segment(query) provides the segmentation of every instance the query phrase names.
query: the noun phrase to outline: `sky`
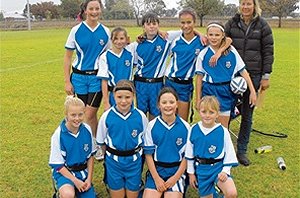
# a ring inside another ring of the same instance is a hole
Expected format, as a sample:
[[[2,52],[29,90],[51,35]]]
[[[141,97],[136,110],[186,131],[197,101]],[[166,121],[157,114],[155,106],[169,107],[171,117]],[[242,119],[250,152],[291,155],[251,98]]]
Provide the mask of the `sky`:
[[[27,0],[0,0],[1,4],[0,5],[0,10],[4,12],[5,13],[10,13],[17,12],[22,13],[23,9],[24,9],[27,2]],[[176,3],[179,0],[164,0],[165,3],[168,9],[175,8],[178,6]],[[45,2],[51,1],[55,3],[55,4],[59,4],[62,2],[59,0],[28,0],[30,4],[33,4],[38,2],[40,2],[38,3],[47,1]],[[238,4],[238,0],[225,0],[225,4],[233,3],[237,5]]]

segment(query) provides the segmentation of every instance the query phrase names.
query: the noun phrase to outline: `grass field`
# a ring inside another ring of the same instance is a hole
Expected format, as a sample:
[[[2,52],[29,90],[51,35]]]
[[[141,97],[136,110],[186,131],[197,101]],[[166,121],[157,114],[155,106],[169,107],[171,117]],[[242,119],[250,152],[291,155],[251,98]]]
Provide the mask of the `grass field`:
[[[65,97],[62,64],[63,66],[64,45],[70,29],[56,29],[51,30],[8,32],[0,32],[1,37],[0,88],[0,121],[1,125],[0,142],[0,197],[15,198],[51,197],[53,191],[48,163],[51,136],[63,117],[63,104]],[[273,72],[271,79],[271,86],[266,95],[264,106],[255,111],[254,128],[267,132],[277,131],[287,134],[289,138],[283,139],[258,135],[252,132],[249,148],[249,156],[252,161],[252,165],[248,167],[240,166],[232,170],[240,198],[248,198],[299,197],[300,160],[299,153],[299,117],[300,113],[299,98],[299,29],[273,29],[275,41],[275,60]],[[96,190],[103,197],[108,197],[101,182],[102,176],[102,163],[96,162],[95,166],[94,183]],[[265,154],[254,154],[253,149],[263,145],[273,145],[273,151]],[[276,160],[277,156],[283,156],[288,168],[283,172],[277,168]],[[140,32],[141,28],[128,28],[129,35],[133,38]],[[238,127],[238,122],[234,121],[231,128],[236,134]],[[187,197],[198,197],[194,190],[190,190]],[[194,120],[198,120],[197,112]]]

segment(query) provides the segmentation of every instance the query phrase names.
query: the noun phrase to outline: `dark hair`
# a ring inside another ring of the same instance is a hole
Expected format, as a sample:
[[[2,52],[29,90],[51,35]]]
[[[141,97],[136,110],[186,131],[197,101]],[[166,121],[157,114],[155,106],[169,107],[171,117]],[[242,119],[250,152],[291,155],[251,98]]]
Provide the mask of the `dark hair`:
[[[196,20],[196,14],[195,10],[189,7],[182,9],[179,13],[179,18],[183,15],[188,14],[192,16],[193,18],[194,23]]]
[[[111,37],[110,37],[113,42],[114,38],[116,35],[117,34],[121,32],[124,32],[125,37],[127,38],[127,30],[126,32],[125,28],[121,27],[118,27],[114,28],[111,32]]]
[[[98,1],[100,4],[101,9],[103,8],[101,0],[85,0],[82,4],[81,2],[80,8],[80,12],[77,17],[81,20],[85,19],[84,18],[84,12],[85,12],[87,8],[87,4],[88,6],[89,2],[94,1]]]
[[[159,25],[159,19],[157,15],[158,14],[156,14],[152,12],[147,12],[142,18],[142,25],[144,25],[146,23],[150,23],[157,22]]]
[[[157,103],[158,104],[159,104],[161,96],[166,93],[171,93],[173,96],[174,94],[174,96],[177,102],[179,100],[177,92],[171,87],[163,87],[160,91],[158,96]]]

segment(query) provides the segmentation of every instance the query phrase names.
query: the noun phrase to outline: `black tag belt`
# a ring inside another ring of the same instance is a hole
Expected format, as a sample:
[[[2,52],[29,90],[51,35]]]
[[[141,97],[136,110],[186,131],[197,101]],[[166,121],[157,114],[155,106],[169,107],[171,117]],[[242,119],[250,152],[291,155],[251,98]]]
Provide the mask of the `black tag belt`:
[[[221,157],[221,159],[207,158],[201,158],[195,157],[195,161],[199,163],[200,164],[214,164],[223,160]]]
[[[98,71],[99,70],[89,70],[83,71],[79,70],[74,67],[72,67],[72,69],[73,73],[85,75],[97,75]]]
[[[179,84],[189,84],[193,83],[193,79],[191,78],[187,80],[182,79],[174,77],[167,77],[168,80],[169,78],[169,80]]]
[[[64,166],[70,171],[81,171],[86,169],[87,167],[87,163],[84,163],[84,164],[69,166]]]
[[[167,168],[176,167],[180,165],[181,161],[168,163],[164,162],[154,161],[154,163],[155,165]]]
[[[114,155],[121,156],[131,156],[137,153],[141,150],[142,147],[140,146],[134,149],[130,150],[122,151],[114,149],[106,145],[106,150],[110,153]]]
[[[224,82],[215,83],[205,82],[211,85],[219,86],[224,85],[229,85],[231,81],[228,81]]]
[[[135,81],[138,81],[150,83],[163,82],[164,78],[163,77],[157,78],[147,78],[141,77],[137,75],[135,75],[134,78]]]

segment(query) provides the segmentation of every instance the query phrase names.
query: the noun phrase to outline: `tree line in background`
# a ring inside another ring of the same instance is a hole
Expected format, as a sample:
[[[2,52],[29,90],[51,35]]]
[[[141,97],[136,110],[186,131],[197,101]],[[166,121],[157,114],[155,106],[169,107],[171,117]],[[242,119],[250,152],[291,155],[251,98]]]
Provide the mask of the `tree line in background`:
[[[160,17],[175,17],[180,9],[186,7],[191,7],[195,10],[200,21],[200,26],[203,27],[203,18],[206,16],[232,16],[237,12],[238,8],[235,4],[229,4],[225,5],[223,0],[178,0],[179,6],[178,8],[167,9],[164,0],[103,0],[104,4],[102,10],[103,12],[102,17],[107,20],[114,19],[135,19],[138,26],[140,25],[140,21],[141,15],[146,12],[151,11],[155,13]],[[32,4],[30,4],[30,16],[37,20],[46,20],[68,18],[75,19],[80,11],[79,6],[82,2],[82,0],[61,0],[61,4],[57,5],[51,1]],[[263,12],[263,16],[268,17],[278,16],[279,22],[279,27],[281,27],[281,18],[292,15],[292,12],[299,9],[298,0],[260,0],[261,5]],[[23,15],[27,17],[27,5],[24,5]],[[0,19],[3,18],[3,13],[0,13]]]

